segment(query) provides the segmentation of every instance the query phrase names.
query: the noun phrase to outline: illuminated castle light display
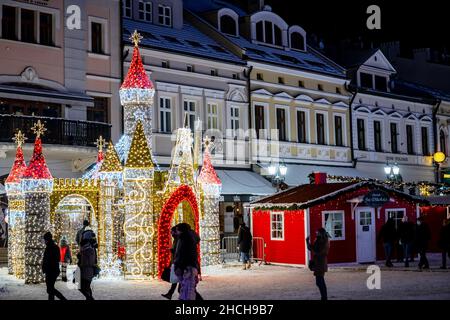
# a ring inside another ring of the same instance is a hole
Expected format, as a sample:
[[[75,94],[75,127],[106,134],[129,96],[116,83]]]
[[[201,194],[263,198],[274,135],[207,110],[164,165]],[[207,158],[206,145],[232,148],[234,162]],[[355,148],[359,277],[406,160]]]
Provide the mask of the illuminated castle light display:
[[[32,158],[27,166],[24,160],[22,146],[26,139],[19,130],[14,139],[17,144],[16,158],[6,183],[6,187],[9,203],[9,214],[11,242],[8,258],[9,273],[25,280],[25,283],[38,283],[43,281],[40,265],[44,248],[42,237],[46,231],[52,231],[57,242],[63,235],[71,237],[64,221],[70,218],[71,226],[75,224],[77,208],[82,208],[81,219],[88,218],[98,237],[98,253],[101,272],[100,276],[106,278],[144,279],[158,277],[170,263],[171,227],[180,222],[186,222],[199,233],[202,240],[199,249],[202,266],[219,264],[220,239],[219,234],[219,198],[221,190],[221,183],[212,165],[210,152],[211,144],[208,136],[203,141],[204,150],[203,165],[199,173],[194,160],[199,158],[200,147],[193,148],[194,142],[201,145],[201,136],[194,137],[189,128],[179,128],[176,132],[176,142],[169,171],[162,171],[152,157],[152,117],[154,86],[146,74],[139,51],[138,45],[142,37],[135,31],[131,38],[135,46],[129,71],[120,89],[120,97],[124,110],[124,134],[115,146],[111,140],[104,151],[106,142],[101,136],[97,141],[98,152],[97,161],[89,171],[80,179],[53,178],[45,162],[41,138],[45,131],[44,125],[39,120],[34,127],[36,139]]]

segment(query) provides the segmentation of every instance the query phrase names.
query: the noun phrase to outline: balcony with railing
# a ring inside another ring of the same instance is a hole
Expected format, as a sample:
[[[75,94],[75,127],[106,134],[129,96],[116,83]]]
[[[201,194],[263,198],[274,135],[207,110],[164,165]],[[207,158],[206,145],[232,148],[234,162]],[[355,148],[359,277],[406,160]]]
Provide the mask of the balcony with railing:
[[[94,147],[96,140],[100,135],[108,141],[111,136],[111,125],[104,123],[76,120],[69,120],[61,118],[41,117],[20,115],[0,114],[0,142],[12,142],[12,138],[19,129],[30,139],[35,136],[31,129],[35,123],[39,120],[45,125],[46,131],[42,138],[43,144],[54,144],[70,146]]]

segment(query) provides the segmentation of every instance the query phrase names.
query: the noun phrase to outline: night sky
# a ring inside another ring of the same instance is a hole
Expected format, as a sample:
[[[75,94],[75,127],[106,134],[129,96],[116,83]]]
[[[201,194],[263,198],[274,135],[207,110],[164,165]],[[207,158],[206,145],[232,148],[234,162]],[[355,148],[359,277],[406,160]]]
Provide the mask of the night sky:
[[[367,41],[375,43],[398,40],[404,45],[416,48],[427,47],[441,48],[444,46],[450,49],[450,12],[445,1],[432,0],[420,1],[390,0],[392,1],[367,0],[351,1],[309,0],[266,0],[266,4],[271,5],[273,11],[281,15],[290,25],[295,24],[301,25],[309,34],[315,33],[327,43],[346,38],[356,39],[360,36]],[[366,26],[367,15],[366,10],[370,4],[380,5],[381,11],[381,30],[377,31],[368,30]]]

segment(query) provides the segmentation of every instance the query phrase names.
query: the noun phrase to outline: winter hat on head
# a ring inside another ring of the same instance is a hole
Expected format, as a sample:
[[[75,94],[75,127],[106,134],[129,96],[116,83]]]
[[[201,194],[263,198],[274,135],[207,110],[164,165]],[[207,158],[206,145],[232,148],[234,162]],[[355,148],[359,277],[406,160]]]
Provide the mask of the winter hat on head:
[[[53,240],[51,232],[47,232],[43,235],[45,236],[43,237],[45,241],[49,241]]]

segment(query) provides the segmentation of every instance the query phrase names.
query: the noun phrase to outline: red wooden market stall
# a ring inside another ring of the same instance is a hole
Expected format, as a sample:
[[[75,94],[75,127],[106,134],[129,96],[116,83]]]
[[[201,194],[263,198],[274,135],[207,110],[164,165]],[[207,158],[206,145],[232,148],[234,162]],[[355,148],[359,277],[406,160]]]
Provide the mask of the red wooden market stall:
[[[424,217],[426,222],[429,226],[432,231],[432,236],[429,247],[429,252],[441,252],[441,250],[438,246],[439,233],[444,219],[450,219],[450,213],[449,209],[450,203],[450,196],[434,196],[430,197],[426,197],[429,202],[429,205],[420,207],[421,213]]]
[[[253,237],[263,237],[266,244],[265,252],[267,262],[285,264],[304,265],[309,258],[305,243],[306,236],[310,235],[313,242],[318,228],[324,227],[330,235],[330,250],[328,258],[329,263],[337,263],[352,262],[367,263],[384,258],[382,244],[377,242],[377,235],[388,217],[392,217],[397,225],[402,219],[405,214],[411,222],[415,223],[419,212],[419,204],[427,204],[427,200],[369,182],[349,183],[324,183],[316,180],[316,184],[301,185],[251,203],[252,229]]]

